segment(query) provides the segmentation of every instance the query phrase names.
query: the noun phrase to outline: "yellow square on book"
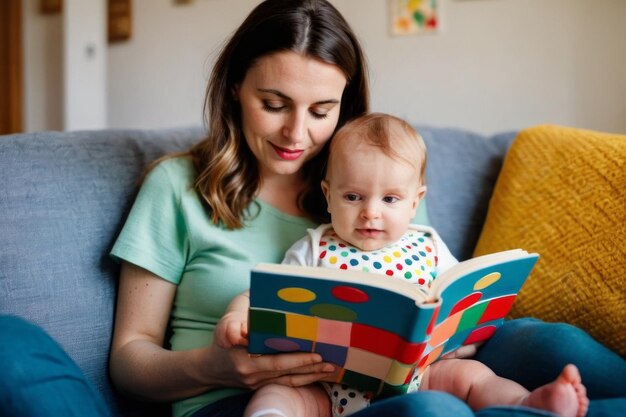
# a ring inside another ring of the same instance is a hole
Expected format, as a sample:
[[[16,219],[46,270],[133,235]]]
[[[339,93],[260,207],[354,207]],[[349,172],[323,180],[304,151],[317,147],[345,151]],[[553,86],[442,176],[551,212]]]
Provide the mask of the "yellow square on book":
[[[542,258],[521,290],[511,310],[511,317],[534,317],[553,322],[567,322],[586,330],[597,340],[621,355],[626,357],[626,280],[626,136],[555,126],[540,126],[522,131],[514,141],[506,157],[491,200],[486,221],[475,252],[475,256],[516,247],[539,253]]]
[[[289,337],[315,341],[317,338],[317,318],[310,316],[291,314],[286,314],[286,335]]]
[[[401,385],[405,383],[412,371],[415,365],[409,365],[403,364],[397,361],[393,361],[393,362],[386,377],[385,378],[385,382],[392,385]]]

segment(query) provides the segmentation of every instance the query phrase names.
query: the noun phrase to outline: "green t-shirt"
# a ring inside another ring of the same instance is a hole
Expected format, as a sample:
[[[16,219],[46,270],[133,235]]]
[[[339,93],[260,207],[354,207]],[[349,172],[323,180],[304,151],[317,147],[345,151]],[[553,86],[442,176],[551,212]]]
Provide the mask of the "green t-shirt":
[[[258,262],[280,262],[288,248],[316,224],[304,218],[288,215],[258,200],[249,208],[252,214],[241,229],[231,230],[212,224],[197,194],[193,189],[194,169],[188,158],[174,158],[160,163],[148,176],[142,186],[124,227],[111,252],[112,256],[130,262],[148,270],[178,286],[171,316],[172,335],[170,342],[173,350],[184,350],[208,345],[212,339],[214,328],[232,298],[249,287],[249,270]],[[234,389],[219,389],[174,404],[174,416],[186,416],[209,403],[241,391]]]
[[[170,321],[172,332],[170,342],[173,350],[183,350],[201,347],[211,343],[214,327],[234,296],[249,288],[249,271],[258,262],[280,263],[290,246],[306,234],[306,229],[317,227],[312,221],[283,213],[259,200],[252,204],[244,228],[233,230],[212,223],[192,186],[196,172],[188,158],[180,157],[163,161],[150,172],[142,186],[124,226],[111,252],[114,258],[127,261],[146,269],[166,280],[178,285]],[[219,399],[243,392],[241,389],[227,388],[211,391],[173,404],[174,417],[188,416],[202,407]],[[425,204],[421,204],[414,222],[427,224]]]

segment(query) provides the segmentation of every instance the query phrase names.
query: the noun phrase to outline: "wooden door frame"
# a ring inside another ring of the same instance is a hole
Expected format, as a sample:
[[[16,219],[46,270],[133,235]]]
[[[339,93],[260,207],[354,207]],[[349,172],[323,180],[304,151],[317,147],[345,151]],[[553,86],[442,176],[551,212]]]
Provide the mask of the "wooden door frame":
[[[16,133],[23,131],[22,123],[23,84],[22,79],[23,75],[22,50],[22,0],[0,0],[0,134]]]

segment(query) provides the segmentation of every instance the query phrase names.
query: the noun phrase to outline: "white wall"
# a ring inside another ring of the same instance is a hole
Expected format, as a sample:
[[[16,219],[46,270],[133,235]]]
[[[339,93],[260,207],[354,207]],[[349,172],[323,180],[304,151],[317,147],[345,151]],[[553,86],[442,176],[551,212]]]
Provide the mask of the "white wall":
[[[440,0],[443,28],[438,35],[393,37],[388,34],[387,0],[330,0],[342,11],[361,39],[370,63],[373,110],[391,112],[417,123],[458,127],[489,133],[548,122],[600,130],[626,133],[626,48],[622,45],[626,35],[626,0]],[[133,33],[131,41],[110,45],[108,49],[108,127],[153,128],[198,124],[202,122],[202,103],[207,76],[217,48],[259,0],[197,0],[189,5],[177,5],[174,0],[133,0]]]
[[[62,15],[43,15],[39,13],[39,0],[28,0],[23,3],[23,46],[24,50],[23,59],[24,77],[23,124],[25,131],[63,130],[63,66],[62,57],[63,53],[62,22]]]
[[[106,57],[107,53],[106,32],[106,0],[64,0],[62,14],[41,14],[39,0],[23,0],[24,97],[23,107],[25,131],[96,129],[107,127],[107,74]]]
[[[361,36],[371,62],[372,95],[374,109],[394,113],[419,123],[460,126],[483,132],[490,132],[547,122],[626,133],[626,24],[626,0],[542,0],[442,1],[443,29],[439,35],[415,37],[389,37],[384,19],[385,10],[380,0],[362,1],[362,11],[350,12],[351,0],[336,1]]]
[[[153,128],[202,124],[202,108],[206,84],[215,53],[226,37],[258,2],[253,0],[197,0],[189,5],[177,5],[174,0],[133,0],[133,33],[130,41],[110,45],[108,58],[109,122],[110,127],[126,127]]]
[[[102,0],[63,0],[63,73],[64,99],[63,108],[64,130],[98,129],[107,128],[106,51],[106,2]]]

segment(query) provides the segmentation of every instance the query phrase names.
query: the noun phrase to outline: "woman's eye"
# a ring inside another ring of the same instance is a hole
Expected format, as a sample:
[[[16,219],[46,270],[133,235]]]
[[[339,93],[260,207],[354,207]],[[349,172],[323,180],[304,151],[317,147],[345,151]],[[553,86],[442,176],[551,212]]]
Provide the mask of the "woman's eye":
[[[322,112],[311,110],[310,113],[315,119],[324,119],[328,118],[328,112]]]
[[[263,102],[263,109],[269,112],[278,112],[282,111],[285,107],[285,106],[280,104],[267,102]]]
[[[394,203],[398,201],[398,198],[396,197],[391,196],[387,196],[383,198],[383,201],[386,203]]]
[[[359,196],[355,194],[347,194],[343,197],[348,201],[357,201],[359,200]]]

